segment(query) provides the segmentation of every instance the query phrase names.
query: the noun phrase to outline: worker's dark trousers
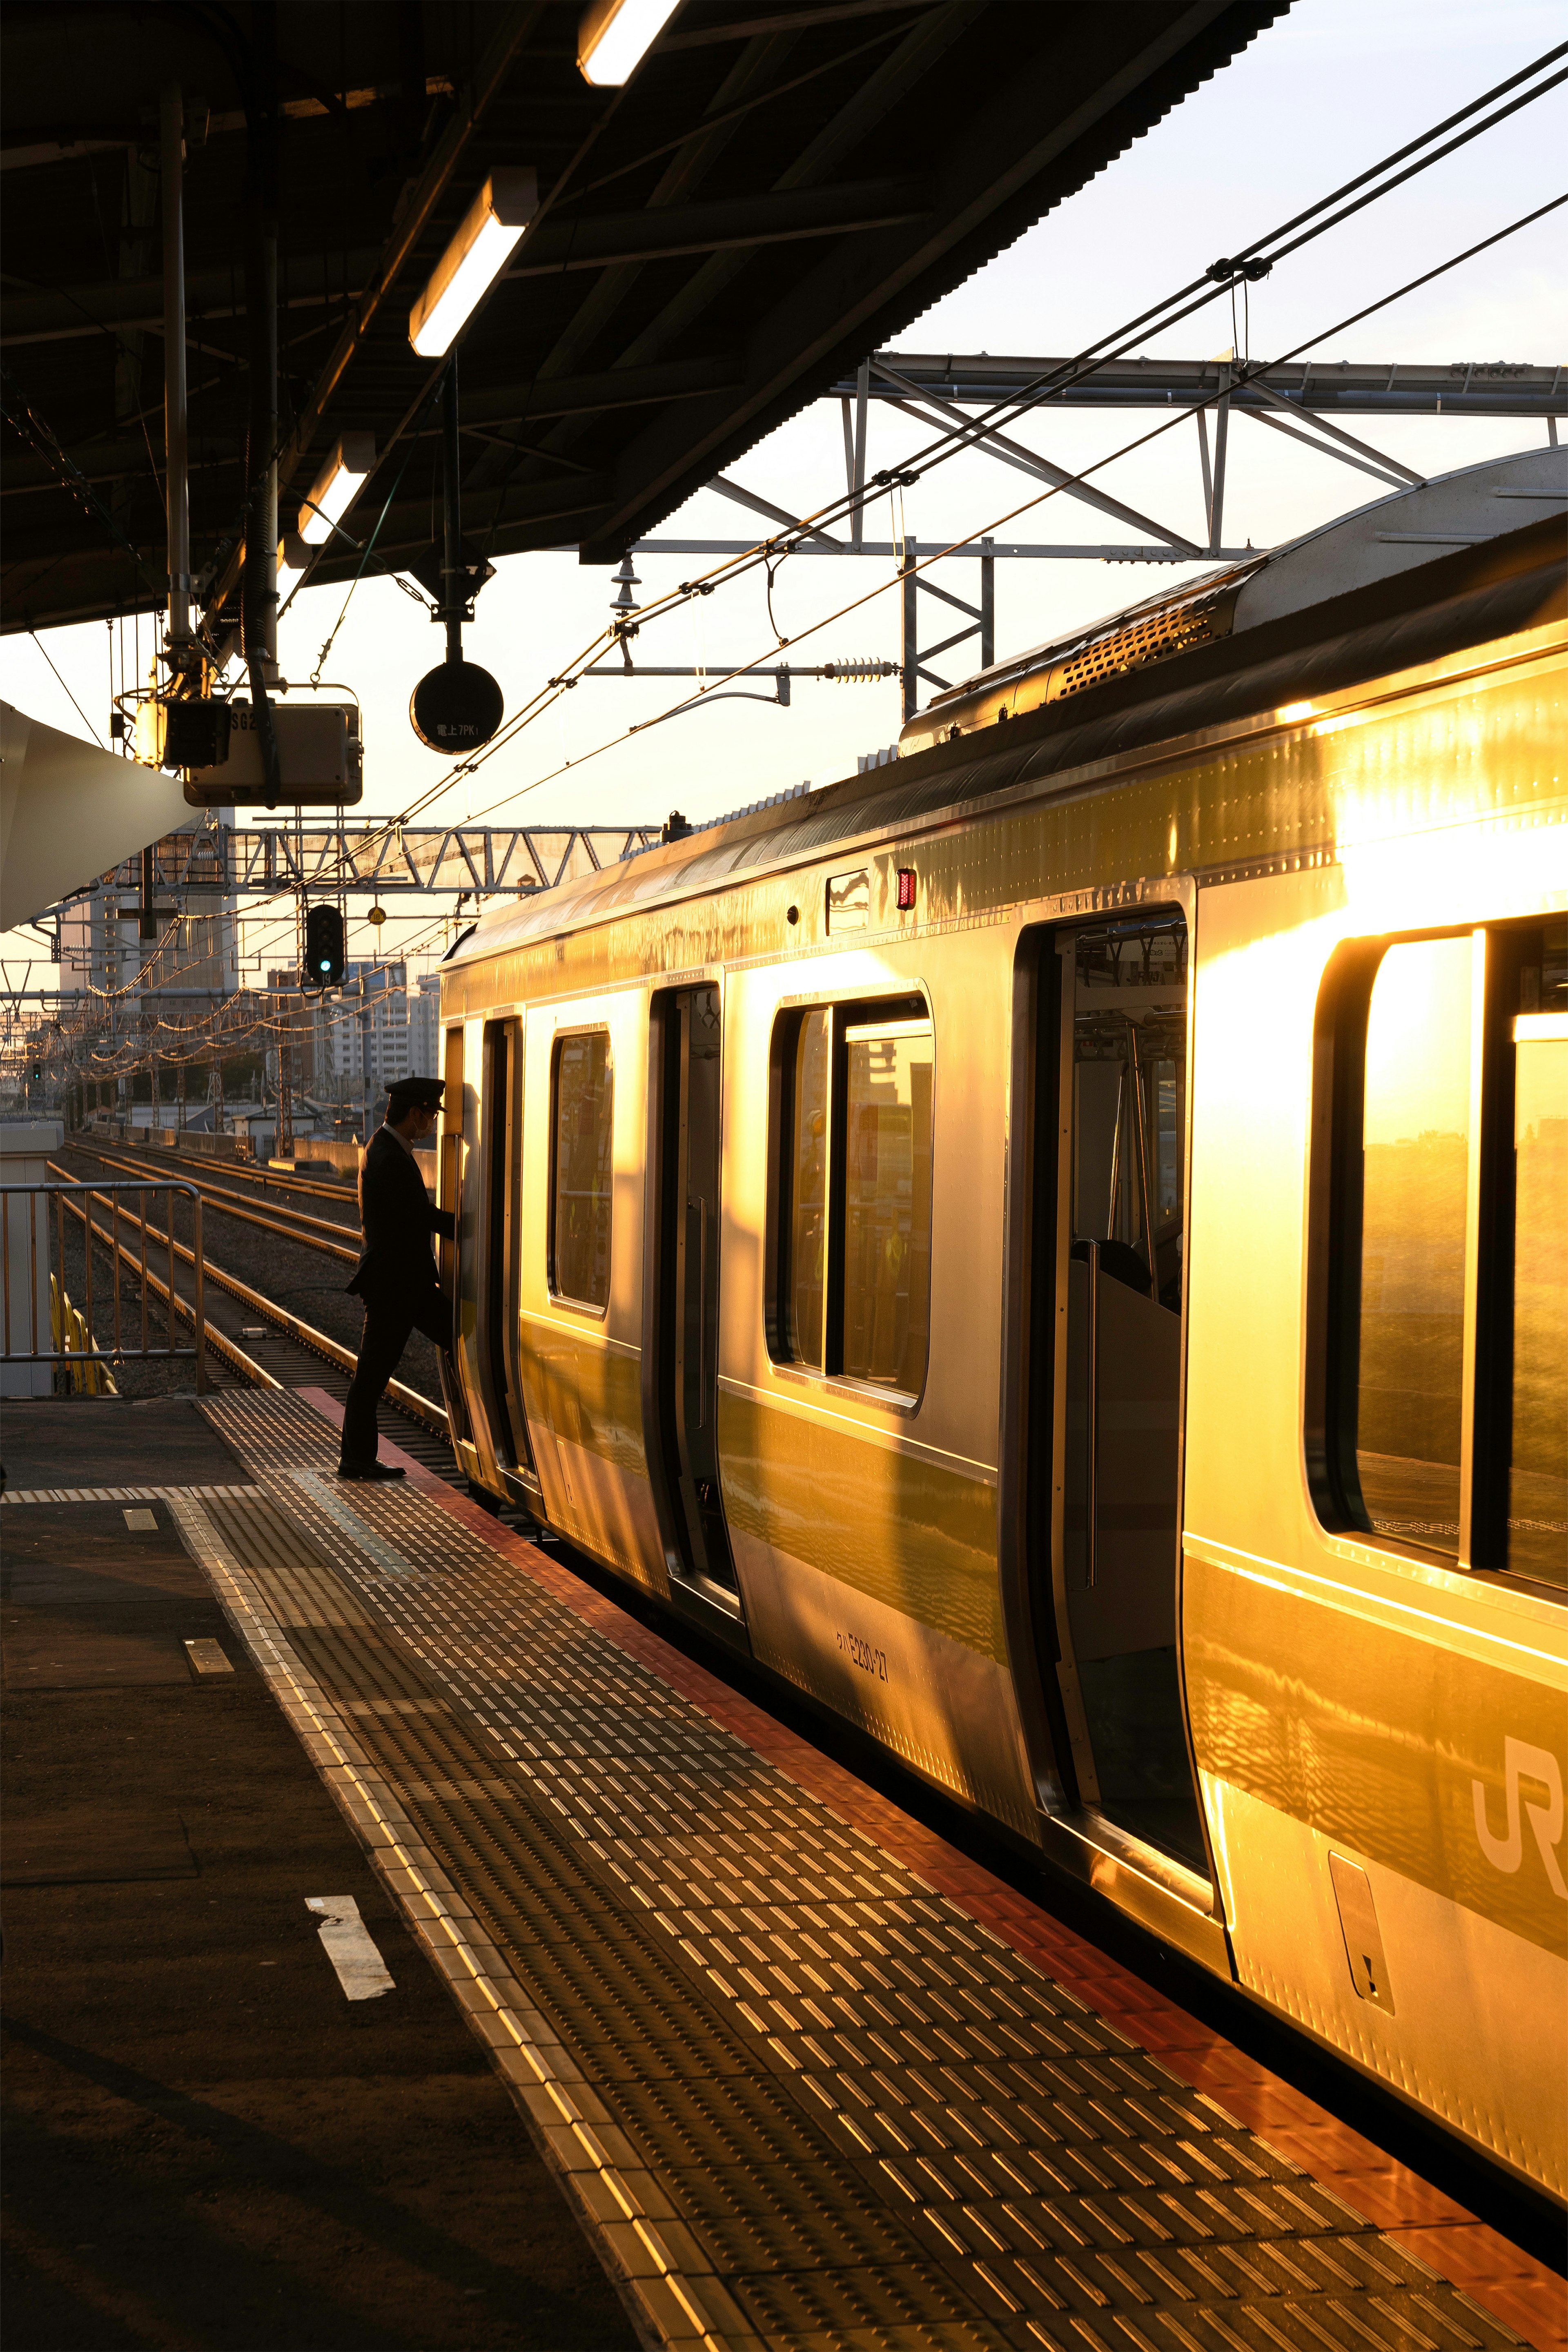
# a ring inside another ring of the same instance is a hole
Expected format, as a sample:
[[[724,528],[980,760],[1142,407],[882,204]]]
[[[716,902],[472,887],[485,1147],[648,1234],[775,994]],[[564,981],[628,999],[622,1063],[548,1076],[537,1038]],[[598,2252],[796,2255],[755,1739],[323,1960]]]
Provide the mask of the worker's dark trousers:
[[[356,1370],[346,1401],[341,1451],[343,1465],[362,1468],[376,1460],[378,1444],[376,1408],[389,1381],[394,1376],[411,1332],[417,1328],[445,1350],[450,1349],[452,1333],[451,1306],[433,1286],[413,1298],[367,1301],[363,1332]]]

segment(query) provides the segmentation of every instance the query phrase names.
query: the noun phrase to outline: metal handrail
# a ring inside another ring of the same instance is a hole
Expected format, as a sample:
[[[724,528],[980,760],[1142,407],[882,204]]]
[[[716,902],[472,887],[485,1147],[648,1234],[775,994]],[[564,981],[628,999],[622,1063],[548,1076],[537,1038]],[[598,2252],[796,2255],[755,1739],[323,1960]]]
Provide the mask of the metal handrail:
[[[202,1200],[196,1186],[182,1180],[154,1180],[132,1181],[55,1181],[0,1187],[0,1365],[184,1360],[194,1362],[197,1393],[206,1391]],[[112,1346],[79,1349],[40,1346],[39,1202],[43,1202],[44,1258],[47,1268],[50,1201],[55,1203],[59,1265],[63,1276],[67,1210],[82,1223],[86,1272],[81,1316],[89,1336],[94,1336],[94,1242],[108,1249],[111,1272]],[[170,1196],[165,1240],[168,1257],[168,1346],[153,1346],[149,1328],[149,1291],[158,1282],[148,1267],[148,1194]],[[194,1326],[193,1343],[184,1347],[175,1342],[174,1196],[184,1195],[192,1204],[195,1289],[190,1309]],[[121,1310],[121,1267],[131,1255],[120,1239],[121,1194],[138,1194],[139,1257],[133,1262],[140,1284],[141,1346],[127,1345]],[[13,1348],[12,1254],[12,1200],[26,1201],[28,1286],[27,1325],[30,1346]],[[90,1215],[90,1201],[102,1200],[111,1212],[108,1233]],[[89,1195],[86,1203],[68,1196]]]

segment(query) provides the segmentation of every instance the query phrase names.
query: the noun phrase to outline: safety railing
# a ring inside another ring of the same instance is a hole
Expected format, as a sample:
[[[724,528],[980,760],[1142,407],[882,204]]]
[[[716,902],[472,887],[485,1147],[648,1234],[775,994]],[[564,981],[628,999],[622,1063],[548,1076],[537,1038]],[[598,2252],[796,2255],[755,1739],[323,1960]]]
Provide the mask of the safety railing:
[[[189,1181],[155,1180],[99,1182],[63,1181],[0,1186],[0,1391],[9,1396],[50,1392],[38,1378],[46,1368],[137,1360],[193,1363],[198,1394],[207,1389],[201,1197]],[[68,1219],[79,1230],[85,1265],[78,1318],[89,1345],[75,1344],[78,1335],[57,1331],[50,1277],[64,1290]],[[186,1298],[175,1289],[175,1197],[190,1202],[192,1218],[193,1297]],[[166,1276],[161,1277],[149,1262],[150,1203],[162,1196],[168,1205],[162,1233],[152,1237],[154,1255],[166,1254]],[[95,1284],[95,1257],[107,1253],[108,1280]],[[189,1344],[179,1344],[176,1326],[182,1318],[194,1328]],[[153,1315],[162,1315],[167,1338],[160,1345],[153,1328]],[[121,1281],[127,1269],[134,1279],[134,1293],[128,1300]],[[137,1195],[134,1208],[125,1206],[125,1195]]]

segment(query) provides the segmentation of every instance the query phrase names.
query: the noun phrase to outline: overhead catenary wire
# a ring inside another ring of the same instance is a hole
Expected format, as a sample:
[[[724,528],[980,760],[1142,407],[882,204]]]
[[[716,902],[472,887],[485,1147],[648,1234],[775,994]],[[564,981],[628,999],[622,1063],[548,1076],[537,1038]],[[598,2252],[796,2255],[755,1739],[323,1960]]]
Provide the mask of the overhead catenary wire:
[[[1036,507],[1086,482],[1104,467],[1184,424],[1193,409],[1208,408],[1234,389],[1227,385],[1153,427],[1058,484],[1052,485],[916,561],[916,575],[986,534],[996,532]],[[1568,203],[1568,194],[1558,196],[1324,330],[1320,330],[1272,362],[1259,364],[1258,372],[1285,365],[1332,334],[1340,333]],[[785,642],[794,645],[841,620],[902,585],[902,579],[879,581],[873,589],[843,604],[801,629]],[[578,753],[569,764],[575,769],[654,724],[702,699],[700,690],[683,698],[657,718],[621,729],[589,751]],[[505,730],[467,764],[475,769],[503,750],[542,710],[530,708],[518,714]],[[776,658],[777,646],[764,647],[749,662],[713,677],[715,688],[765,666]],[[565,772],[558,767],[475,813],[475,822]]]
[[[647,625],[667,609],[776,558],[807,530],[850,515],[895,482],[905,488],[982,437],[1131,348],[1125,339],[1168,329],[1262,271],[1257,266],[1269,246],[1279,247],[1267,261],[1269,267],[1492,128],[1568,79],[1568,71],[1519,89],[1568,54],[1568,42],[1559,44],[1278,226],[1091,344],[1068,362],[960,425],[944,429],[896,469],[884,470],[861,490],[839,495],[795,527],[725,561],[646,607],[638,625]],[[613,103],[590,131],[541,206],[540,218],[565,200],[563,192],[616,110]],[[415,431],[440,380],[437,372],[409,406],[377,461],[378,471],[398,439]],[[465,761],[403,813],[401,822],[472,772]],[[1419,152],[1463,123],[1460,134],[1426,155]],[[1502,97],[1510,100],[1485,120],[1472,120]],[[1356,199],[1336,214],[1331,209],[1351,195]],[[602,650],[609,639],[602,633],[592,651]],[[585,667],[591,652],[567,667]]]
[[[1568,43],[1560,44],[1307,207],[1243,247],[1236,257],[1237,267],[1226,264],[1219,278],[1220,264],[1086,348],[1075,359],[1037,379],[1034,384],[956,425],[942,430],[899,467],[884,470],[860,491],[840,494],[795,525],[712,567],[710,571],[651,601],[638,614],[638,629],[689,604],[695,594],[708,593],[759,567],[767,566],[812,530],[844,517],[891,488],[906,488],[1002,423],[1011,419],[1123,352],[1106,352],[1105,345],[1118,345],[1152,327],[1155,331],[1176,322],[1248,281],[1248,266],[1269,246],[1316,221],[1319,225],[1296,236],[1285,250],[1293,254],[1317,236],[1452,152],[1568,79],[1568,72],[1560,72],[1511,98],[1509,104],[1481,121],[1471,121],[1497,100],[1506,97],[1568,55]],[[388,824],[405,823],[503,749],[535,718],[554,705],[565,681],[572,683],[615,641],[613,630],[605,629],[573,658],[559,676],[536,691],[485,749],[458,763],[441,779],[417,796]],[[1524,217],[1400,290],[1407,291],[1527,225],[1553,207],[1550,205]],[[1169,428],[1163,425],[1127,445],[1057,488],[1064,491],[1081,485],[1096,471]],[[956,548],[1041,503],[1049,492],[1027,500],[952,544]],[[1429,155],[1419,156],[1419,151],[1467,121],[1470,128]],[[856,599],[828,616],[831,621],[858,608],[887,590],[885,583],[868,595]],[[1365,190],[1354,205],[1321,220],[1343,198]],[[1400,297],[1396,292],[1354,314],[1357,320]],[[1367,186],[1415,156],[1420,158],[1394,178],[1384,177],[1377,187]],[[1281,365],[1324,337],[1320,333],[1272,365]],[[1192,404],[1193,408],[1207,407],[1235,386],[1227,384],[1207,401]],[[769,656],[762,656],[726,677],[740,676]],[[540,783],[564,771],[563,766],[535,781]],[[920,571],[942,556],[922,560]],[[789,642],[797,642],[811,630],[797,633]],[[696,703],[700,696],[686,697],[685,703]],[[1339,332],[1347,321],[1324,332]]]
[[[1343,331],[1568,204],[1568,193],[1541,205],[1328,327],[1315,332],[1271,362],[1260,364],[1261,372],[1285,365],[1330,336]],[[996,531],[1023,514],[1084,482],[1109,465],[1185,423],[1187,411],[1164,420],[1061,483],[1052,485],[916,562],[915,572],[922,572],[985,533]],[[477,814],[477,821],[564,773],[567,766],[577,768],[628,740],[637,733],[700,702],[710,687],[679,699],[657,718],[618,730],[588,751],[509,792]],[[554,680],[551,701],[541,703],[539,693],[489,745],[460,764],[457,772],[474,772],[514,740],[566,689],[563,681]],[[900,583],[884,581],[796,632],[789,643],[796,643],[870,604]],[[721,687],[732,678],[745,676],[776,657],[777,646],[763,649],[749,662],[713,677],[712,688]],[[257,1028],[280,1029],[289,1024],[251,1015],[245,1034],[254,1034]],[[416,803],[403,817],[389,822],[401,823],[449,785],[445,782]],[[135,1055],[129,1040],[115,1056],[117,1065]],[[1226,394],[1218,390],[1194,407],[1206,407]],[[405,942],[402,958],[405,963],[419,943]],[[603,633],[589,651],[602,651],[606,633]],[[441,927],[438,920],[426,927],[431,932]]]
[[[994,420],[1005,412],[1021,414],[1074,379],[1074,373],[1105,363],[1104,343],[1145,328],[1152,319],[1173,322],[1166,315],[1173,303],[1189,302],[1181,316],[1230,292],[1259,272],[1246,267],[1268,246],[1310,221],[1318,224],[1272,257],[1294,252],[1319,235],[1448,154],[1568,79],[1568,72],[1560,73],[1527,90],[1483,121],[1472,121],[1465,133],[1373,189],[1330,218],[1318,217],[1342,198],[1361,189],[1463,121],[1568,54],[1568,42],[1554,48],[1347,183],[1241,251],[1232,262],[1213,265],[1211,271],[1107,337],[1101,337],[1077,358],[1037,380],[1036,383],[995,404],[992,410],[941,432],[899,468],[880,474],[858,495],[842,495],[788,530],[725,562],[700,581],[687,582],[658,598],[638,614],[638,627],[649,625],[717,586],[726,584],[761,564],[773,565],[809,530],[889,488],[903,488],[973,442],[980,432],[995,429]],[[466,776],[474,773],[518,739],[532,720],[555,705],[583,673],[613,642],[614,633],[605,629],[568,664],[566,671],[539,688],[484,750],[456,763],[446,776],[416,796],[398,815],[387,821],[387,833],[408,821]],[[1557,197],[1520,218],[1310,338],[1268,364],[1278,369],[1330,335],[1340,332],[1555,210],[1567,197]],[[699,703],[708,692],[760,667],[777,656],[776,644],[734,669],[713,677],[697,692],[683,698],[657,718],[620,730],[589,751],[510,791],[479,813],[480,818],[558,776],[631,739],[643,727],[657,723]],[[1040,492],[918,562],[919,572],[972,542],[975,537],[996,530],[1048,499],[1086,483],[1092,475],[1186,420],[1187,408],[1179,415],[1169,419],[1058,484]],[[865,594],[853,599],[781,642],[796,643],[874,601],[893,584],[883,581]],[[1194,411],[1208,406],[1235,388],[1229,382],[1219,392],[1190,405]],[[425,932],[402,946],[403,960],[416,952]],[[121,991],[103,992],[105,998],[137,994],[134,984]],[[416,411],[429,396],[427,392],[414,405]],[[282,887],[268,898],[289,895]],[[439,929],[440,922],[426,927],[426,932]],[[331,880],[331,872],[318,878]]]

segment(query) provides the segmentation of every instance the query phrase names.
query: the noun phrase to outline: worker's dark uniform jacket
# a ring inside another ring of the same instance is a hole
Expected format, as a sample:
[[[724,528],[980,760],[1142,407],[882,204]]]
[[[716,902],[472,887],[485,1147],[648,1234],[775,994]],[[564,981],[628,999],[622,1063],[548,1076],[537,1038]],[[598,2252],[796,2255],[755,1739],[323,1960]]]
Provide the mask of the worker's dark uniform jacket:
[[[363,1299],[367,1313],[358,1364],[346,1404],[342,1449],[344,1465],[366,1465],[376,1459],[376,1405],[416,1327],[445,1349],[451,1346],[451,1310],[440,1294],[430,1237],[454,1238],[455,1216],[432,1203],[412,1150],[390,1126],[382,1126],[366,1150],[360,1172],[360,1212],[363,1240],[363,1252],[346,1289]]]

